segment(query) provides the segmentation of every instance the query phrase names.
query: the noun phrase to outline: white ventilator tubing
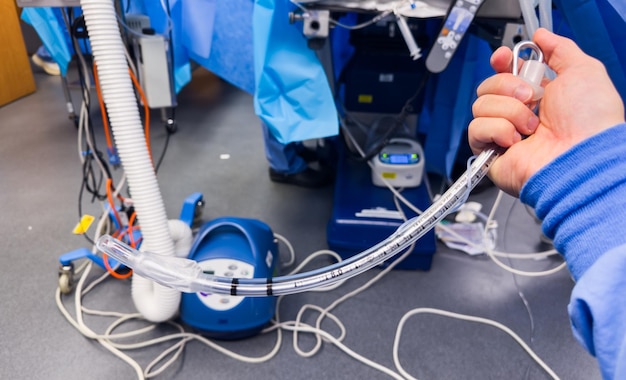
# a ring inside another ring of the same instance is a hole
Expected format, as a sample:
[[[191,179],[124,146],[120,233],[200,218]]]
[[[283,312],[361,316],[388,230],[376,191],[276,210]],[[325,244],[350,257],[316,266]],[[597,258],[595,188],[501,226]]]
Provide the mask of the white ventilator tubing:
[[[133,196],[134,205],[141,228],[143,238],[142,249],[163,257],[174,257],[175,249],[174,242],[170,234],[165,209],[158,185],[155,172],[149,154],[125,55],[125,50],[118,27],[113,0],[81,0],[81,4],[94,58],[98,68],[98,73],[103,99],[107,109],[114,138]],[[139,312],[148,320],[158,322],[170,319],[177,313],[181,295],[177,291],[133,274],[132,285],[132,297]]]

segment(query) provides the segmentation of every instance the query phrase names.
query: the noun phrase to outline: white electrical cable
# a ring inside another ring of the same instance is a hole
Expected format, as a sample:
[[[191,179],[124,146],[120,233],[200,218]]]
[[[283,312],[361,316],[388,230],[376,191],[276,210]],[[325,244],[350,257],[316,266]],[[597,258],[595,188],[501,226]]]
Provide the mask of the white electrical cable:
[[[539,0],[538,9],[539,7],[539,23],[541,27],[546,29],[552,32],[553,30],[552,6],[552,0]]]
[[[285,325],[281,327],[288,330],[303,332],[308,332],[320,335],[353,358],[365,364],[386,374],[395,379],[401,380],[405,380],[404,378],[391,370],[381,365],[366,358],[350,349],[330,334],[325,331],[303,326],[293,326]]]
[[[551,269],[543,271],[532,272],[528,271],[522,271],[511,267],[500,261],[490,248],[485,250],[494,263],[503,269],[507,271],[518,275],[530,277],[534,277],[547,276],[555,273],[565,268],[567,263],[565,261],[557,266]],[[500,202],[504,193],[505,192],[499,191],[489,216],[487,224],[493,220],[493,219],[497,206]]]
[[[97,284],[101,283],[103,279],[109,277],[108,273],[95,280],[94,284],[83,290],[83,285],[90,271],[85,270],[76,288],[77,295],[75,299],[77,316],[75,320],[65,308],[61,299],[61,293],[57,289],[57,305],[59,309],[69,322],[82,334],[88,338],[97,340],[110,351],[133,367],[139,379],[149,378],[160,374],[178,358],[187,342],[197,340],[234,359],[250,363],[259,363],[267,361],[276,355],[280,348],[282,340],[281,329],[296,330],[303,332],[313,333],[318,332],[323,335],[328,333],[294,323],[292,326],[283,325],[277,319],[276,323],[280,328],[270,328],[263,332],[267,332],[277,329],[277,341],[274,347],[268,354],[258,357],[247,357],[233,352],[224,348],[204,337],[196,334],[183,332],[181,327],[179,333],[172,334],[138,343],[126,344],[113,342],[112,340],[131,337],[153,330],[154,324],[137,330],[113,335],[113,330],[123,323],[133,319],[145,320],[140,314],[127,314],[115,312],[105,312],[88,309],[82,306],[82,297]],[[181,340],[177,343],[171,346],[163,352],[148,365],[143,371],[134,360],[121,351],[126,350],[131,350],[154,345],[177,339]],[[81,312],[94,315],[115,317],[119,318],[109,326],[104,334],[97,334],[89,329],[83,322]],[[157,370],[152,372],[152,368],[174,350],[178,350],[172,357]],[[319,255],[315,253],[308,258],[299,267],[303,266]],[[359,357],[359,355],[344,347],[339,347],[349,352],[352,356]],[[167,323],[176,326],[180,325],[168,321]],[[278,318],[278,303],[275,317]],[[89,261],[89,270],[93,264]],[[335,252],[334,257],[340,257]]]
[[[131,366],[140,380],[144,378],[142,369],[133,359],[119,350],[109,344],[109,342],[103,339],[82,323],[82,318],[75,320],[72,317],[63,305],[61,298],[61,293],[59,288],[56,289],[56,302],[59,309],[68,321],[83,335],[91,339],[95,339],[104,347],[116,356]],[[77,290],[81,288],[93,264],[90,262],[87,268],[81,277],[77,286]]]
[[[500,323],[489,319],[467,315],[455,313],[443,310],[430,308],[417,308],[408,312],[401,318],[396,331],[393,347],[393,360],[398,370],[405,378],[409,379],[416,380],[413,376],[404,370],[400,362],[398,352],[401,334],[405,323],[411,316],[425,313],[439,315],[462,320],[467,321],[480,323],[495,327],[506,333],[514,339],[529,355],[546,373],[554,379],[559,379],[555,372],[546,364],[541,359],[517,334],[507,327]]]
[[[293,247],[289,241],[283,236],[279,234],[275,233],[274,232],[274,237],[279,241],[283,243],[287,248],[289,253],[289,260],[280,264],[283,267],[287,267],[292,265],[295,261],[295,252]]]
[[[526,29],[526,31],[529,37],[532,37],[539,26],[539,21],[535,11],[536,5],[536,0],[519,0],[519,3]]]
[[[125,46],[124,52],[128,65],[136,78],[139,78],[139,75],[135,64],[133,61],[132,57],[131,57],[129,52],[128,49],[127,50]]]
[[[338,305],[369,288],[392,270],[409,255],[412,253],[414,246],[411,246],[410,248],[393,262],[391,263],[374,277],[361,286],[342,296],[334,301],[328,306],[322,309],[312,305],[304,305],[309,309],[314,309],[318,310],[320,314],[317,318],[315,328],[322,330],[321,329],[321,325],[325,317],[333,315],[329,312],[338,306]],[[316,336],[316,344],[310,351],[306,353],[307,357],[312,356],[318,352],[321,347],[321,340]],[[296,345],[297,333],[294,333],[294,349]],[[342,335],[338,340],[343,340],[343,333]],[[299,348],[297,352],[302,352]]]
[[[359,288],[343,296],[324,309],[318,306],[306,305],[299,311],[296,321],[280,322],[278,311],[280,303],[283,297],[278,298],[275,324],[262,332],[266,333],[275,330],[279,335],[281,329],[293,331],[294,335],[294,349],[300,355],[307,357],[312,356],[316,351],[304,352],[297,347],[296,337],[298,333],[312,333],[319,339],[332,343],[355,359],[394,378],[399,379],[403,378],[387,368],[367,359],[345,346],[342,341],[345,336],[345,328],[339,319],[329,312],[340,303],[366,289],[391,270],[396,263],[400,262],[400,258],[375,277]],[[146,379],[161,373],[174,362],[176,361],[186,343],[192,340],[198,340],[224,354],[249,363],[260,363],[268,360],[277,353],[281,342],[280,337],[270,353],[261,357],[251,358],[236,354],[217,345],[205,338],[194,334],[180,332],[143,342],[130,344],[113,343],[109,339],[136,336],[138,332],[131,332],[113,335],[112,331],[123,322],[135,318],[141,318],[139,314],[121,316],[117,313],[109,313],[95,312],[90,310],[89,313],[120,317],[99,338],[106,339],[110,345],[119,351],[113,351],[116,355],[123,350],[142,348],[180,338],[180,341],[171,346],[154,359],[143,372]],[[335,337],[318,327],[322,319],[329,317],[339,328],[341,332],[340,337]],[[302,316],[306,310],[317,310],[320,314],[316,327],[301,323]],[[495,326],[510,334],[510,330],[503,326],[499,327],[497,322],[470,316],[461,316],[460,319],[484,323]],[[554,374],[533,352],[528,350],[523,341],[513,334],[514,339],[549,373]],[[408,378],[413,378],[399,365],[397,343],[394,343],[394,362],[401,374]],[[173,356],[158,369],[151,373],[152,368],[175,350],[179,350]],[[396,342],[399,338],[405,321],[417,311],[404,316],[398,328],[396,336]],[[298,270],[312,260],[315,255],[311,255],[307,260],[300,265]],[[449,312],[443,311],[433,311],[437,314],[451,316]],[[127,362],[133,359],[121,357]],[[146,327],[142,331],[150,330]],[[405,255],[412,251],[408,250]]]

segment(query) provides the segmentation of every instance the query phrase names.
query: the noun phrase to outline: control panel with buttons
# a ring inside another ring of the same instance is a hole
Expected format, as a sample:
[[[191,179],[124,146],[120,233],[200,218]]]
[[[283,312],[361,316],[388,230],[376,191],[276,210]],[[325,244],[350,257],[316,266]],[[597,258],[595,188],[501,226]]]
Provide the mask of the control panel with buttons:
[[[254,267],[250,264],[238,260],[226,259],[210,259],[198,263],[206,274],[223,277],[238,278],[254,278]],[[232,296],[200,292],[196,294],[202,303],[213,310],[225,311],[234,308],[243,301],[245,297],[241,296]]]
[[[444,70],[452,58],[456,50],[463,38],[484,0],[457,0],[449,11],[443,26],[426,60],[426,66],[429,71],[434,73],[438,73]]]

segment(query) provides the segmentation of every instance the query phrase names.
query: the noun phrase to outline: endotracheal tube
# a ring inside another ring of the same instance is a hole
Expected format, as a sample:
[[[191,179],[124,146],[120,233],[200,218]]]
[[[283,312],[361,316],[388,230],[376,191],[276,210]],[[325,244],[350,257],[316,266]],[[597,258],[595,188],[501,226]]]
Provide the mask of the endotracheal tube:
[[[259,278],[246,279],[240,278],[221,277],[205,274],[198,263],[192,260],[174,257],[166,257],[148,252],[141,252],[107,235],[101,237],[97,243],[97,248],[111,257],[130,268],[138,275],[183,292],[199,292],[247,296],[264,296],[292,294],[327,286],[355,276],[391,258],[402,251],[425,234],[467,198],[467,194],[474,188],[487,173],[497,154],[495,150],[485,150],[477,157],[467,171],[432,205],[420,215],[402,224],[391,236],[374,246],[344,261],[312,271],[289,276],[276,277],[267,279]]]
[[[97,243],[97,248],[133,270],[138,275],[183,292],[200,292],[246,296],[267,296],[293,294],[317,288],[329,286],[357,275],[384,262],[401,252],[429,231],[449,213],[453,211],[466,200],[470,192],[483,178],[498,155],[496,149],[484,150],[474,161],[469,168],[436,202],[420,215],[402,224],[391,236],[374,246],[344,261],[312,271],[293,275],[265,279],[261,278],[245,279],[215,276],[204,273],[198,263],[188,259],[163,256],[152,253],[138,251],[107,235],[100,238]],[[533,86],[534,93],[533,101],[539,100],[544,93],[540,85],[545,69],[542,51],[531,41],[522,41],[515,46],[513,74],[521,77]],[[517,60],[520,49],[531,48],[537,55],[538,60],[526,62],[520,73]]]

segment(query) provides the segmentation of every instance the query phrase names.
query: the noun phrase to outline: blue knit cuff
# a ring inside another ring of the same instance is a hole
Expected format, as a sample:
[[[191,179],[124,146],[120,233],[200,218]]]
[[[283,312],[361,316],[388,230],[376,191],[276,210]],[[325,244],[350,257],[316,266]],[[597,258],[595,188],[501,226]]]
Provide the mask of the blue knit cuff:
[[[521,190],[520,199],[525,203],[535,208],[537,216],[543,220],[543,233],[554,241],[555,248],[564,255],[573,276],[576,280],[606,251],[619,245],[626,243],[626,232],[624,228],[626,215],[626,124],[619,124],[575,146],[533,175]]]

